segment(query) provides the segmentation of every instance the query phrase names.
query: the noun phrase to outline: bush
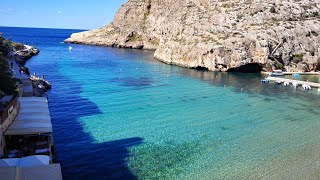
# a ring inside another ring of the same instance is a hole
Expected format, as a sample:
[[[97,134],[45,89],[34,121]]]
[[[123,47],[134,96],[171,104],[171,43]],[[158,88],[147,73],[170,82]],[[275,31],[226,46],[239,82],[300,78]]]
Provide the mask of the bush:
[[[293,58],[292,62],[294,63],[298,63],[302,61],[303,59],[303,54],[295,54],[294,56],[293,54]]]
[[[293,57],[300,60],[303,60],[303,54],[295,54]]]
[[[283,64],[279,63],[277,63],[276,66],[276,68],[282,70],[283,68]]]
[[[25,49],[25,46],[23,44],[19,43],[17,43],[11,42],[11,46],[17,51]]]
[[[317,11],[315,12],[313,12],[312,15],[314,17],[318,17],[319,16],[319,12]]]
[[[271,13],[276,13],[276,11],[275,7],[271,7],[270,10]]]
[[[16,94],[16,85],[17,79],[13,78],[12,77],[10,73],[10,67],[5,56],[1,53],[0,54],[0,92],[3,92],[0,94],[12,95]]]

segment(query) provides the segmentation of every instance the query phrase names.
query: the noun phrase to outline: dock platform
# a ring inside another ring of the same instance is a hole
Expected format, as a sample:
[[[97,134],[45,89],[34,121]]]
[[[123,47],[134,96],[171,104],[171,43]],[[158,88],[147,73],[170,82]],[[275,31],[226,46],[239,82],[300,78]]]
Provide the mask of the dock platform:
[[[283,72],[284,75],[291,75],[295,74],[304,75],[320,75],[320,72]],[[260,72],[263,74],[267,74],[267,75],[271,73],[269,72],[264,71]]]
[[[312,87],[320,88],[320,83],[318,83],[303,81],[290,79],[275,77],[269,77],[271,76],[265,78],[266,80],[275,81],[288,82],[292,84],[293,83],[298,83],[300,85],[304,85],[302,84],[308,85]]]

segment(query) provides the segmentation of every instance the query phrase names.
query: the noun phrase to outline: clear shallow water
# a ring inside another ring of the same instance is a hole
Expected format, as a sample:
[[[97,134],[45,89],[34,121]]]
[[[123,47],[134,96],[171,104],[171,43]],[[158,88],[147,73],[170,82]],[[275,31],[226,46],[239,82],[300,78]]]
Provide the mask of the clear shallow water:
[[[76,30],[0,28],[6,37],[10,37],[14,40],[37,46],[41,51],[39,55],[31,59],[27,64],[31,73],[43,74],[53,84],[53,88],[49,93],[49,105],[53,123],[56,151],[65,179],[296,179],[319,178],[319,168],[320,105],[319,96],[316,91],[306,92],[301,89],[295,90],[291,87],[277,86],[273,84],[260,84],[260,74],[222,73],[207,72],[181,68],[160,63],[152,58],[152,52],[147,51],[76,45],[71,45],[74,51],[68,52],[68,44],[59,43]]]

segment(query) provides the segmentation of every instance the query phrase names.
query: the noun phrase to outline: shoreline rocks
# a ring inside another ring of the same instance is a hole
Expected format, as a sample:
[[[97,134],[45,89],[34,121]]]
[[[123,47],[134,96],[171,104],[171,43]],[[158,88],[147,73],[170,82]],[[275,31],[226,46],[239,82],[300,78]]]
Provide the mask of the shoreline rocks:
[[[28,60],[39,53],[40,51],[38,49],[28,45],[24,45],[24,48],[20,50],[14,52],[13,55],[18,63],[23,66],[26,62]]]
[[[51,84],[42,77],[41,78],[36,76],[37,75],[34,75],[29,78],[31,80],[33,88],[34,94],[38,96],[43,96],[47,91],[51,89]]]
[[[1,58],[3,58],[3,61],[8,61],[4,63],[4,64],[2,68],[7,68],[6,71],[10,72],[8,76],[4,78],[9,82],[11,82],[10,80],[16,78],[12,70],[13,69],[18,73],[20,74],[17,75],[25,74],[28,81],[30,81],[30,82],[33,87],[33,94],[37,95],[38,96],[43,96],[47,91],[47,90],[51,89],[51,84],[42,77],[43,78],[36,77],[35,75],[30,77],[30,73],[28,68],[24,66],[27,60],[28,60],[39,53],[38,49],[28,45],[23,44],[10,41],[0,36],[0,50]],[[18,82],[14,83],[11,83],[12,88],[16,88],[13,86],[17,86]],[[9,63],[9,58],[10,58],[16,62],[12,63],[14,62]],[[20,81],[21,85],[24,83]],[[8,64],[8,67],[5,65],[6,64]],[[16,63],[18,65],[13,65]]]
[[[246,69],[247,65],[268,71],[275,69],[281,69],[289,71],[320,71],[320,5],[317,0],[287,1],[272,0],[267,2],[259,0],[246,1],[242,0],[223,1],[213,0],[178,0],[174,1],[164,0],[128,0],[118,11],[110,24],[98,29],[73,34],[64,42],[83,44],[115,47],[120,48],[130,48],[155,50],[154,57],[163,62],[189,68],[205,68],[212,71],[232,71],[238,69]]]

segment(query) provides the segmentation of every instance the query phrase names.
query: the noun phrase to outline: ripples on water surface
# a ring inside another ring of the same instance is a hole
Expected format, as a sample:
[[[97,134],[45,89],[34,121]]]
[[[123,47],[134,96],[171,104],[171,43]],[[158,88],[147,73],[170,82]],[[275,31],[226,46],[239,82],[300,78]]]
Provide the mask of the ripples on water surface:
[[[49,93],[49,103],[54,129],[56,151],[65,179],[201,179],[294,179],[319,178],[320,114],[320,105],[319,96],[316,91],[306,92],[301,89],[295,90],[291,87],[277,86],[273,84],[260,84],[261,75],[255,74],[227,73],[207,72],[181,68],[160,63],[152,58],[152,51],[130,50],[78,45],[71,45],[74,50],[68,51],[68,44],[59,43],[75,30],[0,28],[4,35],[15,40],[36,45],[42,52],[27,63],[30,70],[44,75],[53,84],[53,88]]]

